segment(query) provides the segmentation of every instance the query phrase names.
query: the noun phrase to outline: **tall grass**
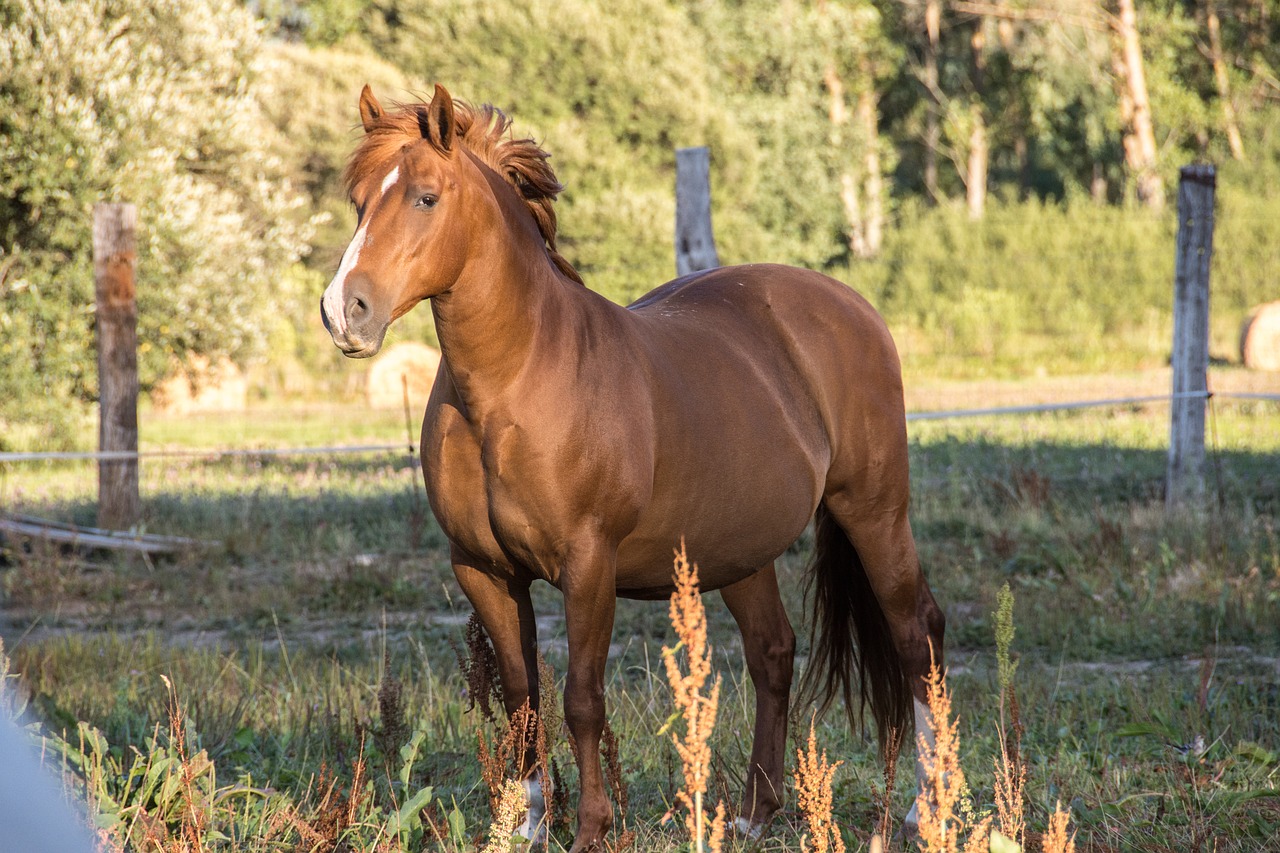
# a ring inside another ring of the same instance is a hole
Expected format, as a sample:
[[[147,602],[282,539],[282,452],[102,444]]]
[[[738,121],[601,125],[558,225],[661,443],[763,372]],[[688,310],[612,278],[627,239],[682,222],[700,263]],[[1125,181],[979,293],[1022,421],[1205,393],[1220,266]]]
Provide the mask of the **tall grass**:
[[[150,529],[223,539],[227,546],[152,563],[9,544],[0,561],[9,654],[48,738],[48,754],[65,757],[82,799],[96,796],[104,831],[192,840],[179,819],[186,802],[206,809],[201,840],[208,849],[262,851],[332,840],[363,851],[386,845],[461,853],[490,843],[488,793],[478,766],[474,700],[493,695],[458,674],[450,644],[464,645],[467,608],[433,524],[412,544],[409,468],[332,460],[211,465],[189,491],[179,477],[189,468],[165,466],[148,505]],[[1280,828],[1280,730],[1273,661],[1280,647],[1280,473],[1273,408],[1237,406],[1218,432],[1226,448],[1211,466],[1211,524],[1200,527],[1171,522],[1161,508],[1164,413],[1136,409],[1005,422],[913,426],[913,524],[926,570],[949,615],[949,688],[960,719],[959,759],[977,816],[993,815],[993,829],[1035,850],[1059,801],[1080,847],[1256,850]],[[622,600],[606,690],[613,738],[610,786],[636,850],[675,851],[692,840],[688,828],[658,822],[684,778],[681,757],[661,730],[674,706],[658,651],[672,629],[662,608]],[[731,618],[715,596],[706,596],[704,615],[710,659],[706,688],[722,675],[715,726],[708,731],[705,809],[741,787],[753,701]],[[910,793],[882,784],[876,752],[859,734],[822,720],[815,722],[815,748],[844,763],[831,776],[831,825],[854,852],[908,810]],[[563,669],[565,637],[557,592],[535,584],[540,636],[550,670]],[[559,720],[545,721],[558,801],[575,790],[576,774]],[[796,850],[812,832],[794,794],[771,830],[770,849]],[[785,605],[797,621],[808,611],[797,593],[806,540],[778,565]],[[91,483],[59,467],[79,497],[64,502],[55,488],[36,508],[92,517]],[[164,674],[182,704],[189,783],[156,767],[180,767]],[[1002,586],[1017,594],[1017,648],[1000,638]],[[0,473],[6,504],[45,485]],[[572,838],[564,808],[555,809],[551,851]],[[558,709],[557,678],[543,676],[543,713]],[[399,724],[388,701],[391,681],[399,682]],[[1025,836],[1015,838],[1019,787]],[[800,725],[789,753],[807,748]],[[728,837],[725,850],[746,850],[747,842]]]

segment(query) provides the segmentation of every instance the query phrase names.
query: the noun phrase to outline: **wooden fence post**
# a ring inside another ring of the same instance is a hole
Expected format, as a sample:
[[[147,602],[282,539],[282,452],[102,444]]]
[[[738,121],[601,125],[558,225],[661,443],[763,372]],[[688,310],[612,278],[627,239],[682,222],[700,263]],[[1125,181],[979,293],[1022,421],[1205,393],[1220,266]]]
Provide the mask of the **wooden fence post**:
[[[1181,168],[1177,206],[1178,224],[1174,292],[1174,324],[1172,358],[1172,388],[1170,440],[1166,488],[1166,509],[1199,508],[1205,494],[1205,413],[1207,402],[1208,339],[1209,329],[1209,281],[1213,242],[1216,171],[1213,165],[1192,165]]]
[[[682,276],[696,271],[713,268],[720,265],[716,249],[711,219],[711,201],[709,179],[709,150],[705,147],[676,149],[676,207],[675,248],[677,275]]]
[[[94,206],[93,238],[100,418],[99,451],[136,453],[138,448],[137,403],[138,393],[136,311],[134,270],[136,257],[135,247],[136,207],[125,203],[102,203]],[[110,529],[127,529],[137,525],[140,511],[138,461],[134,458],[99,460],[98,526]]]

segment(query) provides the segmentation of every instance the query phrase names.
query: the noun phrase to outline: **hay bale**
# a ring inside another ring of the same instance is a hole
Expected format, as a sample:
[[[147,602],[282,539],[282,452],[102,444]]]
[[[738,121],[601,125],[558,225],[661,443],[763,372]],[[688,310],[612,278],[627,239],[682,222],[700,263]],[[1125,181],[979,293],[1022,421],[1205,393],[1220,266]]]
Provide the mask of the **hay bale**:
[[[1248,368],[1261,371],[1280,372],[1280,300],[1259,306],[1245,322],[1241,337],[1241,352],[1243,364]]]
[[[187,358],[186,368],[176,367],[172,373],[152,388],[151,397],[157,411],[172,414],[184,414],[196,412],[225,412],[245,410],[248,396],[248,381],[243,371],[228,359],[224,358],[213,364],[206,357],[194,355]]]
[[[368,404],[375,408],[402,408],[404,404],[404,384],[407,380],[410,405],[415,412],[420,412],[426,405],[440,362],[440,352],[430,347],[416,342],[402,342],[389,347],[375,358],[368,374],[366,392]]]

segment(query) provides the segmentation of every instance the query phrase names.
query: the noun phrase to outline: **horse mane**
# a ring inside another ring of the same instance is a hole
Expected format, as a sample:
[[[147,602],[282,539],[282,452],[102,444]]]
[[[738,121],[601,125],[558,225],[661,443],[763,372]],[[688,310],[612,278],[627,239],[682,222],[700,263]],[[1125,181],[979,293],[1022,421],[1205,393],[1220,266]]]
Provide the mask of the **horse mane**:
[[[563,189],[548,162],[550,155],[532,139],[516,139],[510,132],[511,120],[500,110],[488,104],[477,107],[455,99],[453,105],[457,140],[470,152],[505,179],[525,202],[538,227],[551,260],[562,273],[581,285],[582,277],[556,249],[557,219],[554,207],[555,198]],[[397,102],[394,109],[385,111],[359,142],[344,171],[343,178],[347,193],[412,142],[422,138],[420,117],[426,115],[427,103],[402,104]]]

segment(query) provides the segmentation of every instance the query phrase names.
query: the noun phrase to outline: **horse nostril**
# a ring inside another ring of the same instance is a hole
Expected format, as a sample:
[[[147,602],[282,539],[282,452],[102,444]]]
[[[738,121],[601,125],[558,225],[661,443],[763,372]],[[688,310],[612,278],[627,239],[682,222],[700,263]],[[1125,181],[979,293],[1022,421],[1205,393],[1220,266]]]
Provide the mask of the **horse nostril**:
[[[368,305],[363,299],[358,296],[353,296],[348,300],[347,307],[347,314],[350,319],[355,320],[359,319],[369,312]]]

